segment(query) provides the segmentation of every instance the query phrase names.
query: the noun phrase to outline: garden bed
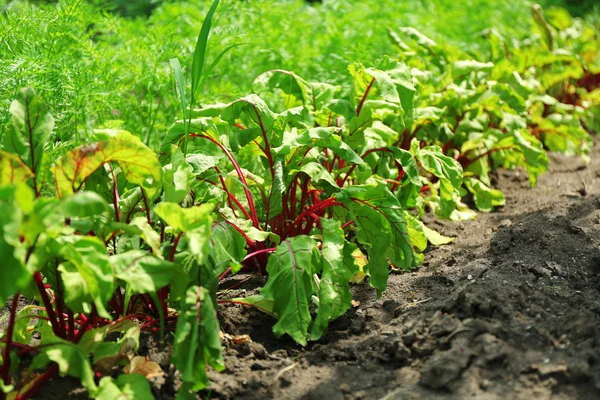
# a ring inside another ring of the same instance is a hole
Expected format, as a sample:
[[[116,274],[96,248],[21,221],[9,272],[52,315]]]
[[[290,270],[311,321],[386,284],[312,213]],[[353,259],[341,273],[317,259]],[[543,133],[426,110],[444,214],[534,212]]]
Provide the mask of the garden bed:
[[[458,236],[454,244],[431,249],[426,253],[424,266],[415,272],[391,275],[388,288],[380,300],[368,286],[354,285],[353,294],[357,306],[333,323],[323,339],[304,348],[296,345],[288,338],[276,339],[271,332],[272,320],[261,312],[241,306],[221,307],[220,318],[224,334],[226,372],[210,372],[211,387],[200,395],[204,398],[259,399],[270,398],[303,399],[338,399],[527,398],[597,398],[600,394],[600,348],[598,341],[600,303],[597,277],[600,266],[600,159],[597,146],[588,166],[573,158],[552,154],[549,172],[541,177],[537,187],[530,190],[526,174],[519,171],[498,171],[498,187],[507,195],[507,207],[493,213],[480,213],[476,220],[456,223],[431,220],[443,234]],[[173,398],[179,381],[169,365],[170,347],[147,335],[139,352],[161,365],[168,375],[151,379],[158,398]],[[42,398],[63,398],[67,391],[87,397],[73,380],[53,380]],[[251,281],[227,296],[247,295],[258,282]]]

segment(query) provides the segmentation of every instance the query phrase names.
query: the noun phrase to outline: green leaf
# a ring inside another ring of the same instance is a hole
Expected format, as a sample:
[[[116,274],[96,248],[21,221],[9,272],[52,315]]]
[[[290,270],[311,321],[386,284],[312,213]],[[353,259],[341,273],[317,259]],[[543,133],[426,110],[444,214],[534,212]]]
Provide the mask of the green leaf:
[[[548,164],[548,158],[541,143],[537,139],[527,132],[523,130],[514,130],[513,135],[516,143],[519,147],[525,159],[525,166],[529,175],[529,180],[532,186],[537,183],[537,177],[547,170]]]
[[[76,345],[58,338],[54,338],[52,343],[44,346],[40,346],[40,353],[34,358],[30,367],[32,370],[44,368],[52,362],[58,363],[60,376],[71,376],[80,379],[82,385],[87,389],[91,397],[96,393],[97,387],[94,378],[94,373],[89,361],[89,357],[80,350]]]
[[[162,202],[155,207],[154,212],[170,226],[178,232],[186,234],[186,238],[190,252],[193,254],[199,264],[203,265],[208,249],[208,244],[210,233],[210,227],[212,223],[211,213],[215,204],[204,204],[187,208],[183,208],[175,203]]]
[[[231,148],[236,151],[245,146],[254,140],[260,137],[264,140],[265,135],[271,147],[278,147],[281,143],[281,130],[277,131],[275,123],[277,116],[258,95],[253,94],[241,98],[231,103],[225,108],[221,114],[221,118],[233,126],[238,119],[243,121],[247,127],[246,129],[232,129],[229,138]]]
[[[308,162],[299,167],[299,171],[305,173],[307,175],[311,178],[313,184],[317,185],[322,186],[324,181],[330,186],[334,188],[339,188],[334,178],[330,172],[321,164],[317,162]],[[293,175],[298,172],[298,170],[293,170],[289,173]]]
[[[408,232],[411,239],[413,246],[420,251],[424,251],[427,246],[427,239],[426,235],[424,231],[424,224],[417,218],[411,214],[405,210],[404,215],[407,222]]]
[[[455,238],[449,237],[442,235],[436,231],[427,227],[427,226],[423,225],[423,230],[425,235],[427,239],[432,245],[437,246],[448,244],[454,242]]]
[[[402,104],[400,98],[397,86],[391,76],[385,71],[373,68],[366,68],[360,63],[354,63],[349,66],[349,71],[354,81],[354,103],[357,108],[357,114],[362,113],[363,109],[358,110],[361,105],[366,109],[387,109],[393,112],[403,112]]]
[[[164,201],[176,203],[180,203],[190,192],[192,183],[195,181],[194,170],[192,166],[188,164],[181,151],[177,146],[171,145],[171,163],[163,167],[162,170],[164,194]]]
[[[267,265],[269,279],[261,291],[263,297],[274,300],[273,312],[279,315],[279,320],[273,327],[273,331],[277,337],[287,334],[293,338],[296,342],[305,346],[309,337],[308,330],[312,321],[309,309],[311,297],[314,292],[313,274],[318,273],[321,267],[317,251],[316,241],[307,236],[298,236],[284,240],[270,256]]]
[[[182,113],[184,122],[186,121],[187,113],[187,105],[185,89],[185,82],[180,62],[177,57],[170,59],[170,64],[173,71],[177,91],[179,95],[180,102],[182,109]],[[187,151],[187,145],[189,129],[189,125],[186,126],[183,147],[185,154]]]
[[[116,342],[109,342],[105,340],[109,335],[113,336],[117,334],[121,337],[117,342],[117,348],[116,353],[111,354],[117,356],[136,351],[139,347],[139,339],[141,328],[136,322],[128,319],[122,319],[98,328],[92,329],[85,332],[76,346],[89,358],[93,354],[95,362],[100,358],[105,358],[110,355],[108,350],[105,345],[112,345]],[[44,337],[41,342],[46,343]],[[124,354],[119,354],[122,349]]]
[[[33,206],[33,196],[32,189],[22,184],[21,185],[6,187],[0,187],[0,208],[2,211],[0,214],[0,257],[3,261],[4,267],[0,268],[0,306],[2,306],[5,300],[16,293],[31,281],[31,275],[25,267],[25,250],[19,240],[19,233],[23,218],[22,206],[28,208]]]
[[[208,44],[208,37],[211,29],[212,19],[220,0],[213,0],[210,8],[203,22],[196,44],[193,57],[192,70],[192,79],[191,102],[192,106],[195,102],[202,77],[202,73],[204,68],[207,48]]]
[[[494,207],[505,205],[505,198],[502,192],[498,190],[489,188],[489,187],[479,180],[474,178],[469,178],[464,181],[465,186],[473,195],[474,200],[477,207],[480,211],[487,212],[493,211]]]
[[[204,204],[188,208],[183,208],[175,203],[165,202],[161,202],[154,208],[154,212],[170,226],[179,232],[190,232],[197,229],[205,227],[207,223],[210,224],[211,220],[210,216],[214,206],[213,204]]]
[[[244,304],[255,308],[259,310],[276,318],[279,316],[274,312],[275,300],[271,298],[268,298],[261,294],[257,294],[241,298],[234,298],[229,300],[235,304]]]
[[[462,77],[472,72],[489,71],[494,67],[494,63],[488,62],[484,63],[473,60],[460,60],[453,63],[452,75],[455,80],[460,77]]]
[[[352,296],[350,292],[349,281],[359,270],[351,258],[352,263],[346,262],[344,256],[346,247],[351,251],[351,245],[345,241],[343,231],[339,222],[330,219],[320,218],[323,234],[323,239],[321,251],[322,255],[322,274],[319,285],[317,315],[310,329],[310,340],[317,340],[323,335],[330,321],[344,314],[351,306]]]
[[[79,146],[57,160],[53,167],[58,195],[62,197],[69,195],[81,189],[87,178],[105,163],[116,162],[120,165],[127,181],[140,186],[145,190],[150,198],[154,197],[159,191],[161,184],[161,170],[159,161],[155,153],[141,142],[139,138],[125,131],[101,130],[96,134],[104,140],[98,142]]]
[[[59,266],[63,280],[63,285],[67,302],[77,312],[84,312],[83,303],[92,300],[96,307],[99,315],[104,318],[112,318],[105,307],[112,297],[115,287],[115,278],[113,268],[109,261],[103,242],[95,237],[80,237],[74,236],[61,238],[59,254],[63,256],[70,263],[64,263]]]
[[[283,209],[283,194],[286,189],[284,178],[284,170],[283,161],[277,160],[274,165],[274,172],[273,181],[271,185],[266,212],[266,216],[265,218],[267,221],[279,215]]]
[[[407,35],[412,39],[420,46],[425,48],[431,51],[437,47],[437,43],[422,33],[418,30],[412,27],[400,27],[399,30],[403,33]]]
[[[143,217],[136,217],[130,222],[129,226],[131,227],[135,226],[135,227],[139,228],[139,237],[146,242],[147,245],[151,247],[153,254],[157,257],[162,259],[163,258],[160,245],[161,243],[160,234],[154,230],[150,224],[148,224],[147,219]]]
[[[173,276],[174,272],[173,264],[152,255],[145,251],[137,250],[133,250],[110,257],[110,260],[115,269],[116,277],[126,282],[129,288],[135,293],[148,293],[155,292],[159,289],[169,284]]]
[[[336,128],[331,128],[320,127],[316,128],[312,128],[304,131],[296,137],[296,144],[323,149],[329,149],[343,160],[354,164],[363,165],[364,162],[360,156],[347,144],[343,140],[336,132]]]
[[[441,206],[438,213],[441,217],[448,218],[456,206],[456,203],[460,198],[458,191],[462,184],[462,179],[463,173],[461,165],[454,159],[443,154],[442,150],[437,146],[428,146],[415,151],[418,159],[425,170],[429,172],[439,179],[440,204]]]
[[[79,218],[85,218],[103,214],[103,213],[108,212],[109,208],[107,203],[101,196],[94,192],[85,191],[77,193],[62,200],[59,206],[60,208],[61,214],[68,218],[78,217]]]
[[[172,362],[180,373],[182,382],[189,385],[193,391],[200,391],[209,385],[206,369],[207,364],[211,366],[219,372],[225,369],[222,356],[219,334],[220,329],[214,304],[207,289],[200,287],[191,287],[187,291],[180,307],[180,313],[176,328],[173,349]]]
[[[186,158],[186,163],[192,167],[192,171],[194,175],[199,175],[216,166],[219,162],[222,157],[217,156],[213,156],[205,154],[188,154]]]
[[[285,96],[284,108],[289,109],[300,105],[304,106],[308,106],[312,104],[313,94],[309,83],[293,72],[282,70],[271,70],[260,75],[254,80],[254,85],[263,87],[270,90],[281,89]]]
[[[49,139],[54,126],[54,120],[50,114],[48,108],[40,97],[36,95],[32,88],[28,87],[21,90],[18,94],[16,99],[10,104],[10,112],[12,115],[12,122],[13,130],[4,136],[4,150],[18,155],[22,162],[27,165],[34,175],[40,175],[40,169],[43,164],[44,148]],[[40,190],[41,182],[37,180],[35,189],[36,193]]]
[[[246,255],[246,241],[240,232],[239,232],[228,223],[224,222],[220,222],[213,225],[211,232],[211,236],[209,244],[209,256],[213,265],[217,266],[223,264],[231,266],[233,273],[237,273],[241,268],[241,263]],[[216,268],[220,270],[221,266]]]
[[[25,183],[34,176],[34,175],[28,166],[16,155],[4,151],[0,151],[0,186],[6,186],[21,183]]]
[[[389,147],[389,149],[393,155],[394,159],[401,165],[405,173],[405,175],[412,184],[421,187],[421,182],[419,178],[419,172],[417,167],[417,163],[413,154],[403,149],[395,147]]]
[[[207,262],[200,266],[200,283],[206,288],[215,296],[212,300],[216,301],[216,294],[219,282],[219,277],[230,267],[233,274],[239,272],[242,266],[242,262],[247,253],[246,248],[246,240],[231,224],[224,222],[218,222],[213,225],[210,232],[210,240],[208,246],[208,255]]]
[[[389,264],[405,270],[417,265],[420,261],[414,254],[404,213],[397,199],[384,185],[372,186],[363,185],[345,188],[335,197],[347,207],[357,228],[357,240],[368,249],[369,261],[365,269],[366,273],[371,276],[371,285],[377,289],[379,293],[385,290],[387,284]]]
[[[98,391],[95,397],[98,400],[112,400],[116,399],[125,400],[152,400],[154,399],[149,382],[144,376],[136,374],[122,374],[117,377],[116,382],[111,376],[106,376],[101,379],[99,384]]]

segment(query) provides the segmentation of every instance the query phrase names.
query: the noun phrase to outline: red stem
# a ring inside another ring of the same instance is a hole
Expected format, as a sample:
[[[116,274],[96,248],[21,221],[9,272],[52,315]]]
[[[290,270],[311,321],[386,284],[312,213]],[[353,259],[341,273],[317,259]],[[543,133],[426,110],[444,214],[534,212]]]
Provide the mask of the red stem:
[[[141,189],[142,196],[144,204],[147,220],[148,224],[151,225],[150,210],[147,198],[143,189]]]
[[[226,278],[231,272],[231,267],[229,267],[219,276],[218,280],[219,282]]]
[[[346,228],[354,223],[354,220],[351,220],[347,222],[342,225],[341,228],[342,230]]]
[[[382,148],[377,148],[371,149],[365,152],[360,158],[364,159],[370,154],[374,152],[380,151],[383,152],[392,152],[389,148],[381,147]],[[350,168],[346,173],[345,177],[343,179],[339,184],[339,186],[342,186],[347,180],[354,170],[356,168],[357,164],[353,164]]]
[[[274,163],[272,158],[270,145],[267,137],[267,133],[262,121],[260,114],[254,105],[255,104],[251,104],[251,105],[255,112],[259,126],[261,130],[265,144],[265,154],[267,157],[269,163],[272,179],[274,176]]]
[[[41,375],[37,377],[32,385],[23,393],[18,393],[15,400],[26,400],[31,398],[42,388],[44,384],[52,378],[58,371],[58,364],[52,364],[48,370]]]
[[[3,361],[3,368],[2,370],[4,383],[7,387],[11,382],[10,375],[10,361],[11,363],[10,352],[11,346],[14,329],[16,312],[18,305],[18,301],[20,297],[20,292],[17,292],[13,298],[8,325],[5,338],[6,341],[4,350]]]
[[[115,215],[115,220],[116,222],[120,222],[120,214],[118,206],[119,202],[119,196],[117,182],[116,178],[114,174],[114,171],[112,171],[113,183],[113,203]]]
[[[190,134],[190,136],[204,138],[211,141],[221,149],[229,159],[237,173],[239,178],[243,185],[243,189],[247,198],[248,204],[250,209],[251,219],[255,228],[259,229],[259,223],[257,214],[252,195],[251,194],[248,188],[248,185],[244,175],[239,165],[230,151],[226,149],[223,145],[216,140],[209,136],[202,135],[198,134]]]
[[[247,235],[244,231],[235,224],[233,222],[226,220],[225,222],[229,224],[230,225],[244,237],[248,246],[253,247],[255,246],[255,242],[250,238]]]
[[[294,221],[282,239],[288,237],[291,232],[292,228],[300,223],[308,216],[323,208],[329,207],[331,206],[342,205],[342,203],[337,202],[335,198],[331,197],[309,208],[300,214]]]
[[[72,310],[68,309],[67,308],[68,322],[68,340],[71,341],[73,340],[75,329],[74,315]]]
[[[463,167],[463,170],[465,170],[471,165],[477,161],[481,158],[489,155],[495,152],[504,150],[508,150],[514,147],[512,146],[507,146],[505,147],[495,148],[487,151],[479,155],[472,159],[467,159],[466,161],[462,162],[461,163]],[[459,161],[461,161],[460,158]]]
[[[183,234],[183,232],[180,232],[176,237],[172,247],[169,259],[172,263],[174,260],[174,258],[176,253],[176,249],[181,238]]]
[[[64,331],[61,331],[57,321],[57,317],[55,313],[43,283],[43,279],[39,271],[34,274],[34,279],[41,297],[43,303],[46,309],[54,334],[59,337],[64,339]]]
[[[220,304],[233,304],[246,306],[258,309],[269,314],[274,315],[274,314],[267,311],[259,307],[254,304],[246,303],[241,301],[229,300],[218,300],[217,303]]]
[[[223,177],[222,176],[220,171],[216,165],[215,167],[214,167],[219,176],[220,181],[222,186],[224,190],[227,194],[228,199],[227,199],[230,207],[235,217],[236,216],[237,218],[232,202],[233,201],[241,211],[247,219],[252,219],[247,211],[235,196],[227,189],[226,184]]]
[[[245,261],[256,256],[260,254],[269,253],[276,251],[276,249],[274,246],[273,248],[269,248],[258,250],[247,255],[246,254],[245,258],[242,260]]]
[[[57,287],[55,303],[56,303],[56,310],[58,318],[58,323],[61,331],[65,332],[65,336],[67,331],[63,313],[64,305],[62,288],[60,282],[60,278],[58,268],[56,270],[56,281]]]
[[[357,108],[356,115],[359,116],[365,101],[368,95],[371,88],[375,81],[375,78],[372,78],[371,82],[370,82],[365,91],[361,99]]]

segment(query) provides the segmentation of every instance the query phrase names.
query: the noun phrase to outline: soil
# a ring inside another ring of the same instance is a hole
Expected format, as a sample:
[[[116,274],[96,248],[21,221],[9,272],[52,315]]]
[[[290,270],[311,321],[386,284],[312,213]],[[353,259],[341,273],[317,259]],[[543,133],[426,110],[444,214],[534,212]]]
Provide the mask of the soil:
[[[199,394],[199,398],[242,399],[466,399],[600,399],[600,281],[600,151],[596,145],[591,164],[586,166],[578,159],[552,154],[550,168],[533,189],[529,188],[527,176],[521,171],[499,171],[495,177],[497,185],[506,195],[507,206],[492,213],[480,213],[476,220],[454,223],[426,217],[428,225],[444,234],[457,237],[454,244],[426,250],[424,266],[415,272],[391,275],[387,290],[379,300],[367,284],[353,287],[353,296],[360,304],[332,323],[325,338],[302,348],[288,338],[276,339],[270,329],[275,321],[260,312],[237,305],[221,305],[220,316],[223,332],[232,336],[247,335],[252,339],[237,345],[227,341],[224,351],[227,370],[221,373],[210,371],[211,388]],[[169,363],[170,345],[145,335],[140,353],[159,363],[168,375],[152,380],[156,398],[172,399],[178,386],[176,375]],[[71,379],[52,380],[39,398],[59,398],[70,392],[75,397],[85,398]],[[231,295],[240,296],[251,291],[255,284],[248,282]]]

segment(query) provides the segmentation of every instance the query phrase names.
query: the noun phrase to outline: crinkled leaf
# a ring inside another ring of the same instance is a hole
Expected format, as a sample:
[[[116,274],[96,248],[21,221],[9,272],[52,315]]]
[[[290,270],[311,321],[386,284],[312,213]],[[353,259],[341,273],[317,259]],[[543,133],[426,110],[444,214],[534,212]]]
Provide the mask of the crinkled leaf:
[[[496,207],[505,205],[505,198],[502,192],[496,189],[492,189],[479,180],[474,178],[469,178],[464,181],[466,188],[473,194],[473,198],[477,207],[481,211],[488,212],[492,211]]]
[[[208,386],[209,382],[206,372],[206,366],[209,365],[221,372],[225,367],[223,361],[219,333],[220,329],[214,304],[207,289],[200,287],[191,287],[187,291],[182,301],[174,338],[172,362],[181,374],[181,380],[190,386],[194,391],[198,391]]]
[[[265,298],[274,300],[273,312],[279,315],[279,320],[273,327],[273,331],[277,337],[287,334],[293,338],[296,342],[305,346],[309,337],[308,330],[312,321],[309,309],[311,297],[315,290],[312,275],[320,270],[321,266],[317,251],[316,241],[307,236],[297,236],[285,240],[279,245],[274,253],[269,256],[267,267],[269,278],[266,284],[260,291]]]
[[[113,268],[109,261],[103,242],[95,237],[73,237],[60,244],[60,254],[71,263],[72,269],[63,264],[59,269],[63,274],[65,297],[71,299],[81,299],[82,291],[86,293],[96,306],[99,315],[105,318],[111,318],[106,307],[113,294],[115,286],[115,278]],[[71,303],[77,311],[83,312],[83,304]],[[75,287],[69,278],[77,279],[78,283]]]
[[[56,181],[56,186],[59,197],[68,195],[82,188],[87,178],[105,163],[118,162],[128,182],[141,186],[148,193],[148,197],[152,197],[158,193],[161,185],[161,170],[159,162],[155,153],[141,142],[139,138],[125,131],[119,131],[103,130],[96,133],[102,140],[98,142],[87,144],[77,147],[58,159],[53,168]]]
[[[139,228],[139,237],[151,248],[154,255],[159,258],[163,258],[161,251],[160,245],[161,243],[160,234],[154,230],[145,217],[136,217],[130,222],[129,227],[134,226]]]
[[[100,215],[108,211],[109,209],[108,205],[105,199],[95,192],[84,191],[68,197],[64,198],[59,205],[61,214],[68,218],[76,217],[81,218],[91,217],[96,215]]]
[[[449,237],[442,235],[438,232],[423,225],[423,231],[427,239],[432,245],[437,246],[448,244],[454,242],[455,238]]]
[[[322,149],[328,149],[345,161],[355,164],[362,165],[364,163],[360,156],[347,144],[343,140],[336,132],[335,128],[318,127],[309,129],[299,134],[296,140],[297,144],[312,147],[316,147]]]
[[[52,362],[58,363],[60,376],[71,376],[80,379],[81,383],[88,391],[92,397],[96,392],[97,388],[94,378],[94,373],[90,364],[88,356],[81,351],[75,344],[70,343],[58,338],[54,338],[52,345],[40,346],[40,353],[33,359],[30,369],[39,369],[44,368]]]
[[[204,204],[187,208],[183,208],[175,203],[162,202],[155,207],[154,212],[170,226],[178,232],[186,234],[185,238],[191,253],[200,265],[204,262],[208,249],[208,243],[212,221],[211,213],[214,207],[214,204]]]
[[[40,169],[43,164],[44,148],[49,139],[54,126],[54,119],[50,114],[48,108],[40,97],[36,95],[32,88],[26,87],[19,92],[16,99],[11,103],[10,112],[12,115],[12,122],[13,130],[4,136],[4,150],[16,154],[30,168],[31,172],[36,175],[40,174]],[[36,191],[38,191],[41,182],[38,181]]]
[[[145,251],[137,250],[133,250],[110,257],[110,261],[114,267],[117,278],[125,281],[131,290],[135,293],[147,293],[154,292],[170,283],[174,273],[174,269],[173,264],[152,255]]]
[[[25,257],[25,251],[19,243],[19,233],[23,218],[23,212],[21,208],[24,206],[28,208],[27,203],[32,207],[33,199],[32,189],[24,185],[16,185],[18,186],[0,187],[0,226],[0,257],[3,261],[4,267],[0,268],[0,307],[8,297],[13,295],[27,284],[31,280],[31,276],[24,266]]]
[[[162,173],[164,193],[164,201],[170,202],[179,203],[190,193],[191,186],[195,179],[193,167],[187,163],[180,149],[176,146],[172,145],[171,163],[166,165],[162,169]]]
[[[183,208],[175,203],[165,202],[161,202],[154,208],[154,212],[170,226],[179,232],[189,232],[204,227],[208,223],[210,224],[211,219],[210,215],[214,207],[212,204],[204,204],[188,208]]]
[[[283,208],[282,199],[283,201],[283,194],[286,189],[284,178],[284,167],[282,161],[276,161],[274,165],[274,174],[269,194],[267,207],[266,212],[266,220],[269,220],[277,216],[282,212]]]
[[[144,376],[136,374],[120,374],[115,381],[111,376],[106,376],[101,379],[99,384],[98,391],[95,397],[98,400],[112,400],[116,399],[129,400],[150,400],[154,399],[149,382]]]
[[[350,279],[359,271],[354,263],[345,263],[344,254],[345,240],[343,231],[339,222],[330,219],[322,218],[320,220],[323,233],[323,239],[321,251],[322,255],[322,274],[319,285],[317,315],[310,330],[310,340],[317,340],[323,335],[330,321],[342,315],[350,308],[352,298],[349,286]]]
[[[439,179],[439,183],[440,201],[441,207],[438,214],[443,217],[449,217],[456,205],[456,201],[460,198],[458,191],[462,184],[462,179],[463,173],[461,165],[454,159],[443,154],[442,150],[437,146],[428,146],[415,151],[420,162],[423,168]]]
[[[357,240],[368,249],[369,262],[364,271],[371,276],[371,285],[381,293],[386,287],[388,276],[388,268],[390,264],[403,269],[408,269],[418,264],[419,260],[415,256],[403,211],[396,197],[384,185],[370,186],[365,186],[346,187],[335,197],[347,207],[357,228]]]
[[[4,151],[0,151],[0,186],[6,186],[18,183],[25,183],[34,176],[30,168],[16,155]]]
[[[490,62],[485,62],[485,63],[473,60],[460,60],[453,63],[452,74],[454,79],[464,76],[472,72],[489,71],[494,67],[494,64]]]
[[[334,188],[338,187],[336,181],[332,175],[322,164],[315,162],[309,162],[302,165],[299,170],[309,176],[314,184],[323,184],[323,181]],[[292,169],[291,174],[295,174],[297,171]]]

